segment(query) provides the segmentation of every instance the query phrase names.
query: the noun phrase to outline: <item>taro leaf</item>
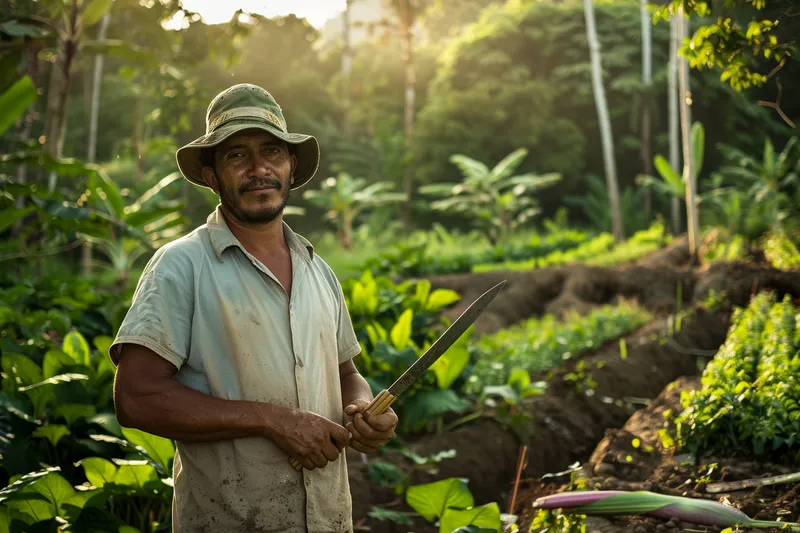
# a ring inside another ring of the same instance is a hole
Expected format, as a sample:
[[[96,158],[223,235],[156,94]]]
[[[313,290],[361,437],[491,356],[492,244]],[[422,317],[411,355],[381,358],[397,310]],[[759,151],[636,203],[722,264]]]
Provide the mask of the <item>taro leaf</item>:
[[[88,380],[90,377],[84,374],[70,373],[60,374],[43,380],[37,383],[19,388],[18,390],[22,392],[30,391],[45,386],[78,381]]]
[[[16,435],[14,439],[5,447],[2,458],[2,465],[6,474],[10,476],[23,475],[32,472],[41,467],[41,460],[36,451],[35,447],[29,438],[24,436]],[[0,494],[0,502],[4,498]]]
[[[101,488],[107,483],[111,483],[116,475],[118,467],[108,460],[100,457],[89,457],[80,461],[75,465],[83,467],[87,479],[94,487]]]
[[[36,429],[31,436],[35,437],[46,438],[55,448],[59,441],[65,436],[70,434],[69,428],[65,425],[59,424],[47,424]]]
[[[66,335],[63,341],[62,346],[64,352],[71,357],[79,364],[86,366],[90,366],[90,351],[88,343],[82,335],[77,331],[73,330]]]
[[[25,75],[14,83],[12,86],[0,95],[0,135],[10,128],[25,112],[28,108],[37,98],[37,92],[33,82],[29,76]]]
[[[15,497],[4,502],[10,509],[14,509],[26,514],[38,521],[47,520],[59,515],[63,512],[63,505],[75,494],[75,490],[69,482],[55,471],[47,473],[33,480],[24,487],[16,492]],[[28,494],[32,498],[25,498]]]
[[[146,461],[134,461],[115,459],[113,462],[120,466],[119,467],[114,479],[114,484],[138,490],[144,490],[147,483],[152,481],[160,482],[159,474],[153,466]]]
[[[407,513],[393,510],[376,507],[373,507],[371,511],[368,514],[369,517],[382,521],[389,521],[401,525],[412,526],[413,523]]]
[[[12,414],[28,423],[39,426],[40,422],[33,417],[28,408],[28,406],[23,400],[16,398],[12,398],[4,393],[0,393],[0,408],[2,408],[9,413]]]
[[[123,435],[132,445],[139,446],[145,450],[147,455],[154,460],[163,468],[165,472],[169,471],[170,463],[174,456],[175,450],[174,446],[171,440],[156,435],[150,434],[134,428],[122,428]]]
[[[487,397],[500,396],[510,404],[515,405],[519,404],[521,400],[519,396],[513,387],[509,385],[501,385],[499,386],[494,385],[483,387],[482,396]]]
[[[502,529],[500,517],[500,510],[496,502],[484,505],[465,510],[447,509],[442,516],[440,523],[440,533],[450,533],[458,528],[466,526],[473,526],[484,527],[493,532],[499,531]]]
[[[112,413],[101,413],[90,418],[86,421],[99,426],[112,435],[121,438],[122,436],[122,429],[114,414]]]
[[[448,508],[463,509],[474,506],[474,499],[467,486],[467,480],[458,478],[449,478],[439,481],[410,487],[406,494],[406,500],[409,506],[430,522],[442,517]]]
[[[409,348],[399,351],[390,344],[383,342],[379,342],[374,349],[372,354],[373,358],[380,360],[388,364],[390,369],[399,372],[403,372],[418,359],[417,353],[413,348]]]
[[[43,379],[41,370],[37,364],[31,359],[25,355],[12,353],[2,355],[2,369],[5,376],[3,380],[2,389],[5,391],[15,391],[21,386],[31,385],[35,383],[39,382]]]
[[[397,465],[384,461],[376,461],[368,465],[368,471],[371,482],[377,485],[392,486],[396,485],[403,478],[405,474]]]
[[[147,463],[159,470],[159,473],[163,475],[167,475],[167,471],[153,458],[148,453],[142,446],[132,444],[132,443],[124,439],[107,435],[90,435],[91,439],[96,441],[116,444],[126,451],[142,455]]]
[[[448,289],[437,289],[431,293],[424,309],[426,312],[433,313],[438,311],[442,308],[460,300],[459,294],[455,291]]]
[[[96,409],[93,405],[76,403],[74,404],[63,404],[56,407],[55,412],[58,416],[62,416],[65,420],[68,426],[71,426],[81,419],[89,419],[96,414]]]
[[[421,427],[428,421],[450,411],[458,411],[467,408],[467,403],[463,400],[451,389],[444,390],[440,389],[436,390],[420,392],[408,398],[405,403],[404,408],[404,423],[406,427],[413,429],[417,429]]]
[[[440,389],[449,389],[462,372],[469,362],[470,356],[466,347],[461,345],[453,345],[429,368],[436,376],[438,385]]]
[[[21,220],[37,210],[36,206],[30,206],[19,209],[12,207],[0,211],[0,232],[3,232],[9,228],[18,221]]]
[[[390,337],[394,346],[398,350],[404,350],[408,345],[411,338],[411,328],[413,317],[413,311],[410,309],[406,309],[398,319],[397,323],[393,326],[390,332]]]

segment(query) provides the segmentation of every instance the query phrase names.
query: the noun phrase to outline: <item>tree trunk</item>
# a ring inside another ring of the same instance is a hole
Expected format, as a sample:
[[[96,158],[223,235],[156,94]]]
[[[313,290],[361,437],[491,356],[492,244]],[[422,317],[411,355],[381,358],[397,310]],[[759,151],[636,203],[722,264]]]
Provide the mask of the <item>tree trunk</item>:
[[[64,138],[66,127],[66,110],[71,79],[70,74],[77,52],[80,28],[79,22],[80,10],[77,0],[72,0],[69,15],[65,20],[66,26],[57,42],[57,55],[51,71],[46,112],[45,137],[44,152],[50,156],[58,158],[62,157]],[[52,192],[56,188],[57,176],[55,172],[50,172],[47,189]]]
[[[406,157],[410,152],[412,143],[414,120],[416,78],[413,57],[413,45],[411,8],[406,0],[400,2],[402,12],[400,17],[402,52],[402,59],[405,70],[405,102],[404,117],[405,147]],[[406,196],[404,214],[404,220],[406,228],[410,229],[412,216],[413,174],[411,167],[406,163],[404,189]]]
[[[667,92],[669,120],[669,161],[672,168],[677,170],[680,164],[680,158],[679,113],[678,102],[680,98],[677,85],[678,39],[678,32],[677,17],[673,16],[670,21],[670,34],[668,74],[668,88]],[[671,199],[671,216],[674,235],[679,235],[682,230],[681,215],[681,203],[679,197],[675,196]]]
[[[25,55],[26,72],[33,82],[34,87],[39,88],[39,65],[37,57],[41,48],[42,47],[32,40],[27,43]],[[26,111],[23,119],[24,123],[20,136],[20,141],[24,143],[29,140],[36,114],[34,104],[29,107]],[[27,165],[22,164],[17,167],[16,178],[17,183],[24,184],[27,182]],[[16,221],[12,228],[12,234],[17,235],[22,225],[22,221]],[[15,201],[15,204],[18,209],[24,208],[24,198],[18,197]]]
[[[100,96],[101,83],[102,79],[104,59],[104,55],[99,54],[95,56],[92,83],[90,107],[89,132],[87,151],[87,159],[89,163],[94,163],[96,159],[96,152]],[[85,276],[91,275],[92,253],[92,244],[87,241],[82,245],[82,271]],[[110,19],[110,9],[102,18],[97,37],[98,41],[105,40],[107,29]]]
[[[141,184],[144,179],[144,164],[141,146],[141,132],[140,101],[140,97],[136,97],[134,108],[134,142],[137,164],[137,183]]]
[[[696,180],[694,174],[694,161],[692,152],[691,133],[691,93],[689,83],[689,73],[688,62],[684,56],[678,56],[678,69],[680,89],[680,101],[683,154],[684,161],[683,170],[683,177],[686,188],[686,198],[687,220],[690,254],[694,263],[697,259],[697,246],[700,235],[696,197]],[[681,43],[687,36],[688,32],[687,28],[688,22],[681,7],[678,11],[678,36]]]
[[[646,175],[652,175],[652,143],[650,117],[651,105],[652,54],[651,49],[651,23],[647,6],[649,0],[641,0],[642,52],[642,79],[644,87],[642,94],[642,139],[641,154],[643,165],[643,170]],[[652,211],[652,190],[647,186],[644,190],[644,209],[646,217],[650,218]]]
[[[350,12],[352,0],[346,0],[346,6],[342,16],[343,22],[343,34],[342,75],[343,92],[345,113],[344,123],[345,137],[349,139],[350,135],[351,88],[352,53],[350,35]]]
[[[613,135],[602,80],[600,44],[596,32],[592,0],[584,0],[587,37],[591,56],[593,89],[600,128],[611,217],[612,225],[612,233],[616,241],[620,242],[625,238],[621,213],[613,143]]]

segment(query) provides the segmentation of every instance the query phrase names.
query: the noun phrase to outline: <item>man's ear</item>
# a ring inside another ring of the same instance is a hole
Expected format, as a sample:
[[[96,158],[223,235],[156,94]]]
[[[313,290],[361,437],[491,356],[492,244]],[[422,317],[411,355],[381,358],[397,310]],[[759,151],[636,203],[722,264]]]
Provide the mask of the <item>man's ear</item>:
[[[219,195],[219,187],[216,175],[214,171],[211,167],[206,166],[202,170],[202,176],[204,180],[215,193]]]

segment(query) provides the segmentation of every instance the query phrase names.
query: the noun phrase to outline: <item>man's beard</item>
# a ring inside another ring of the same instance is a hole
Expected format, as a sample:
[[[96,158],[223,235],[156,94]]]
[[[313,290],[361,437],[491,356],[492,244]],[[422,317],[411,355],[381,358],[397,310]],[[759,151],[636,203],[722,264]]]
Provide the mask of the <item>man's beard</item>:
[[[230,215],[242,224],[266,224],[272,222],[281,214],[288,202],[291,187],[290,180],[282,182],[276,178],[270,179],[255,179],[241,186],[236,190],[232,190],[222,187],[219,194],[222,205]],[[272,195],[268,192],[259,198],[260,204],[254,208],[242,206],[242,197],[245,192],[252,189],[266,186],[277,187],[280,192],[280,202],[276,205],[269,205]]]

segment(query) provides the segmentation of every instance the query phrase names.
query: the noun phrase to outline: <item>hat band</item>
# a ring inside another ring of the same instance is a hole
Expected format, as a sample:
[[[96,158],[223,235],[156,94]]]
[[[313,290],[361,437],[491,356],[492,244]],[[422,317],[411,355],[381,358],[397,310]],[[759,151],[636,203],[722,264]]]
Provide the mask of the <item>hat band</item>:
[[[215,131],[225,124],[234,120],[244,118],[255,119],[259,121],[266,121],[283,132],[286,133],[286,127],[281,119],[274,113],[266,109],[257,107],[243,107],[221,113],[221,114],[208,123],[207,128],[207,134],[211,133]]]

